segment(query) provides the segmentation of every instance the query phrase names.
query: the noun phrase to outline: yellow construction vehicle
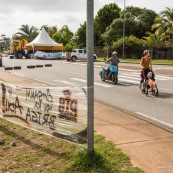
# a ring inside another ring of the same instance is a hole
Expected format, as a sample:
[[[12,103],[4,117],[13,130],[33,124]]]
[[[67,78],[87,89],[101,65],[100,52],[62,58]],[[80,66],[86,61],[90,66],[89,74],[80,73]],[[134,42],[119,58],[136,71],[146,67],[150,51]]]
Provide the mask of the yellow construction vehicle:
[[[16,57],[16,58],[21,59],[24,55],[24,53],[25,45],[28,44],[28,41],[24,39],[22,40],[12,40],[10,46],[10,54],[17,56]],[[28,52],[33,50],[26,49],[28,50]]]

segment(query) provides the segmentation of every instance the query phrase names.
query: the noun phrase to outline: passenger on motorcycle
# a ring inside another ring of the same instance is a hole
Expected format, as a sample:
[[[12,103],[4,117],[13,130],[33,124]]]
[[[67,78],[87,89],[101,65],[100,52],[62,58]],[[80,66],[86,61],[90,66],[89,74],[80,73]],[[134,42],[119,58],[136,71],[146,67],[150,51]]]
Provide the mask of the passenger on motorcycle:
[[[149,50],[145,50],[143,53],[143,58],[142,56],[140,64],[142,71],[141,72],[144,76],[145,77],[143,78],[141,78],[140,85],[140,89],[141,87],[141,86],[144,81],[144,79],[145,78],[146,79],[148,73],[148,71],[149,73],[152,68],[152,64],[150,56],[150,54]]]
[[[119,67],[118,66],[119,61],[120,62],[118,57],[117,54],[118,54],[115,50],[112,54],[112,57],[105,62],[106,65],[106,63],[110,63],[110,65],[112,65]],[[109,79],[111,73],[110,72],[110,66],[109,66],[107,70],[107,75]]]

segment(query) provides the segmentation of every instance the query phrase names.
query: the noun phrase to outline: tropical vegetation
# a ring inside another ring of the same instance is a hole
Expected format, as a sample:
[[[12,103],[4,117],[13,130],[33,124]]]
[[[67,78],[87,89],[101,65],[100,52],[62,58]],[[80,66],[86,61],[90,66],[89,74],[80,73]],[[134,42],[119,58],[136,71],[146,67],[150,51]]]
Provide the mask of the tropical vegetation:
[[[126,10],[122,10],[116,3],[112,3],[104,6],[98,11],[94,19],[94,47],[101,47],[101,49],[108,48],[118,49],[121,53],[122,49],[122,44],[125,44],[125,51],[129,53],[130,51],[134,52],[138,48],[142,49],[145,47],[149,49],[158,48],[163,48],[166,52],[169,48],[173,48],[173,8],[168,7],[162,11],[158,14],[155,12],[149,9],[130,6],[127,7]],[[86,26],[87,24],[85,20],[84,23],[80,25],[76,32],[74,34],[68,27],[68,25],[65,25],[58,29],[57,26],[52,26],[44,25],[39,29],[33,26],[28,26],[28,24],[25,24],[20,27],[18,32],[13,34],[12,39],[26,39],[31,42],[38,34],[40,30],[43,26],[50,36],[52,38],[57,42],[63,43],[65,51],[70,50],[74,48],[82,48],[86,47]],[[0,43],[7,39],[5,35],[1,35],[0,39]],[[125,38],[123,38],[123,31],[125,31]],[[122,26],[125,20],[125,28]],[[135,44],[132,44],[132,39]],[[2,47],[2,43],[0,46]]]

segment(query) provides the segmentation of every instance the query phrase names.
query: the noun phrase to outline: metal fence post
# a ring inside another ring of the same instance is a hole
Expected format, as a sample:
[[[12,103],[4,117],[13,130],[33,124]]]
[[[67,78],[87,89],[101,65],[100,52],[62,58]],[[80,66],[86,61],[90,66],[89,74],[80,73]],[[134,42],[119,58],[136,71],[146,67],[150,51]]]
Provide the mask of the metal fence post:
[[[87,95],[88,99],[87,106],[88,107],[87,112],[88,119],[87,124],[87,136],[88,152],[90,153],[94,152],[94,61],[93,57],[94,49],[94,11],[94,0],[87,0],[87,36],[87,58]]]

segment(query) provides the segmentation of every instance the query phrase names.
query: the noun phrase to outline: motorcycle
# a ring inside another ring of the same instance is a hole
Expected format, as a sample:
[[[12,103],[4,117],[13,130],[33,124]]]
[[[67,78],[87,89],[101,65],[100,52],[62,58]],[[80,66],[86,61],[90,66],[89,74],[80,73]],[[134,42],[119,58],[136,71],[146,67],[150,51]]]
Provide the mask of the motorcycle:
[[[117,84],[118,80],[118,67],[114,65],[110,65],[109,69],[106,69],[106,68],[102,66],[100,69],[100,74],[99,72],[102,81],[103,81],[107,80],[112,81],[113,84]]]

